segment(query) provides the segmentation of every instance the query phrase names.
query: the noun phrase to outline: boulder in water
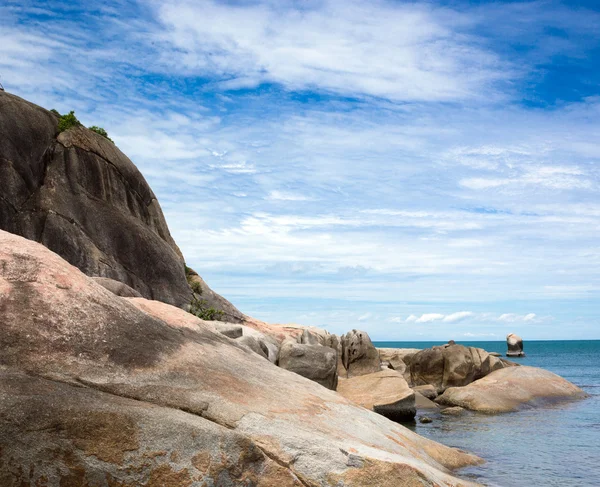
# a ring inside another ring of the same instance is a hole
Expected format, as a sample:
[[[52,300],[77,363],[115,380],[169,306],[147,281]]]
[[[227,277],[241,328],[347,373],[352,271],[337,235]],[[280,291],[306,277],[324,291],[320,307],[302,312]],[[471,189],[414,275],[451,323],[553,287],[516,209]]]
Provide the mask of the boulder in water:
[[[507,341],[507,345],[508,349],[507,354],[508,357],[521,357],[525,356],[523,349],[523,341],[521,337],[513,333],[506,336]]]

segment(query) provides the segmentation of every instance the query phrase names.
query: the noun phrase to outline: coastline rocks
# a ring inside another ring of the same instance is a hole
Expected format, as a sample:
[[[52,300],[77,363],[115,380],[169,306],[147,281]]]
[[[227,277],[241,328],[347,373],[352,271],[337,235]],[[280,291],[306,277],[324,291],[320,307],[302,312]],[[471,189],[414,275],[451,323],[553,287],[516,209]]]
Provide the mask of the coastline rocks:
[[[391,368],[402,374],[404,374],[413,355],[422,349],[413,349],[378,348],[381,363],[387,362]]]
[[[415,397],[415,406],[417,410],[428,409],[439,409],[439,405],[432,400],[424,396],[418,392],[413,390]]]
[[[300,375],[314,381],[331,390],[335,390],[338,384],[337,363],[337,351],[329,347],[318,345],[301,344],[289,339],[283,342],[279,351],[278,365],[282,368]]]
[[[402,375],[392,370],[382,370],[378,372],[354,377],[347,379],[340,379],[338,386],[338,393],[355,403],[361,406],[374,411],[396,422],[403,422],[412,421],[416,415],[415,400],[415,394],[409,387]]]
[[[485,350],[461,345],[445,345],[423,350],[412,357],[409,369],[411,386],[433,385],[439,394],[447,388],[466,385],[486,375],[495,370],[502,369],[504,365],[501,360],[488,354]]]
[[[585,392],[565,379],[546,370],[527,366],[509,367],[495,371],[483,378],[463,387],[450,387],[440,396],[436,400],[439,404],[458,406],[475,411],[487,413],[500,413],[518,410],[521,406],[534,406],[549,401],[553,401],[583,398],[587,396]]]
[[[372,343],[367,333],[363,331],[353,330],[341,338],[342,358],[343,366],[346,371],[348,378],[377,372],[381,370],[381,363],[379,353]]]
[[[34,242],[0,231],[0,417],[0,484],[4,486],[43,485],[47,487],[97,485],[131,486],[254,485],[258,487],[402,485],[475,486],[472,482],[454,477],[448,469],[481,463],[479,458],[421,437],[381,416],[355,405],[338,394],[300,376],[281,369],[218,332],[213,324],[162,302],[115,296],[52,252]]]
[[[512,333],[506,336],[507,342],[507,346],[508,350],[507,353],[507,357],[521,357],[525,356],[523,349],[523,341],[521,337]]]

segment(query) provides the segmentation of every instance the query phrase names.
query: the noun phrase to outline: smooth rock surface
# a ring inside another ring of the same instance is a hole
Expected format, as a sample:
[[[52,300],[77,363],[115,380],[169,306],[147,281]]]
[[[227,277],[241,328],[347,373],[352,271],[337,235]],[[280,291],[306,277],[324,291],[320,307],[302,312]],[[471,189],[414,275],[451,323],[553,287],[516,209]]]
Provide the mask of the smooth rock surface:
[[[390,367],[402,374],[406,373],[407,366],[407,362],[410,362],[410,358],[416,353],[420,351],[420,349],[408,349],[386,348],[377,348],[381,362],[388,362]]]
[[[346,400],[342,396],[296,374],[283,370],[217,332],[213,324],[198,319],[184,311],[161,302],[117,297],[37,243],[0,231],[0,415],[3,419],[0,434],[0,486],[37,485],[56,487],[112,486],[191,487],[195,485],[326,486],[406,485],[411,486],[470,486],[475,484],[452,476],[448,469],[478,463],[478,458],[421,437],[403,427]]]
[[[395,371],[389,369],[373,373],[340,380],[338,386],[338,392],[344,397],[361,406],[374,411],[396,422],[405,422],[413,420],[416,414],[415,403],[415,394],[409,387],[402,375]]]
[[[378,350],[375,348],[366,332],[358,330],[352,330],[341,338],[342,357],[343,367],[345,370],[348,378],[377,372],[382,369],[380,367],[381,362]]]
[[[524,406],[533,406],[547,402],[582,398],[586,397],[585,392],[565,379],[544,369],[525,366],[509,367],[495,371],[484,377],[464,387],[455,387],[449,388],[440,396],[435,401],[441,404],[458,406],[475,411],[487,413],[497,413],[515,411]]]

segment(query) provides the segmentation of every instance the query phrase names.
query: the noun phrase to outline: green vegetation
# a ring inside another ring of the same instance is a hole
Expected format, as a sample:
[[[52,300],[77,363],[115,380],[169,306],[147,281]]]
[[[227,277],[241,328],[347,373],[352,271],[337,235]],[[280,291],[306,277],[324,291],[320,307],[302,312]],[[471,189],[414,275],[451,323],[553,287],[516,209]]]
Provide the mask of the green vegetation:
[[[111,138],[108,135],[108,134],[104,128],[96,126],[90,126],[89,129],[104,137],[112,142],[113,142]]]
[[[58,127],[59,133],[63,132],[71,128],[82,125],[76,117],[73,110],[67,114],[59,116],[59,120]]]
[[[224,314],[223,311],[216,309],[212,307],[208,307],[208,304],[206,300],[199,300],[194,298],[191,303],[190,309],[190,313],[205,321],[217,321],[221,320]]]
[[[49,111],[59,117],[59,121],[58,128],[59,133],[63,132],[71,128],[82,125],[75,115],[74,111],[70,111],[68,114],[62,115],[55,109],[52,109]],[[110,141],[114,143],[104,128],[96,126],[92,126],[88,129],[104,137]]]

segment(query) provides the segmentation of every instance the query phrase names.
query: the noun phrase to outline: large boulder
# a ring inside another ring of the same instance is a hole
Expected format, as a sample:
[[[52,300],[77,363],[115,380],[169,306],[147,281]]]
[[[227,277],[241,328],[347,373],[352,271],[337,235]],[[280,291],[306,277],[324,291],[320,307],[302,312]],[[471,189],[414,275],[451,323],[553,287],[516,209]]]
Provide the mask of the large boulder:
[[[338,394],[300,376],[280,368],[216,331],[213,323],[203,321],[182,310],[158,301],[119,298],[37,243],[0,231],[0,458],[0,486],[12,487],[24,485],[67,486],[131,486],[254,485],[258,487],[401,485],[473,486],[470,481],[457,479],[447,469],[478,463],[478,458],[421,437],[381,416],[355,405]]]
[[[343,367],[347,373],[347,377],[351,377],[373,373],[381,370],[381,363],[378,350],[375,348],[366,332],[357,330],[353,330],[342,337],[341,342]]]
[[[506,336],[507,342],[507,349],[508,347],[507,356],[510,357],[521,357],[525,356],[523,349],[523,341],[521,337],[513,333],[511,333]]]
[[[337,389],[340,394],[358,405],[374,411],[396,422],[406,422],[414,420],[416,412],[415,403],[415,395],[401,374],[393,370],[388,369],[373,373],[340,380]]]
[[[431,384],[441,393],[448,387],[463,386],[483,377],[493,371],[505,367],[499,358],[490,355],[483,349],[454,344],[433,347],[419,352],[412,356],[409,369],[411,386],[417,386]]]
[[[331,390],[335,390],[338,384],[337,363],[337,351],[331,348],[316,344],[314,345],[298,343],[290,339],[283,342],[279,351],[278,365],[282,368],[300,375],[314,381]]]
[[[439,403],[452,406],[458,406],[475,411],[487,413],[497,413],[514,411],[524,406],[534,406],[548,402],[586,397],[586,393],[576,386],[565,379],[546,370],[527,366],[509,367],[495,371],[483,378],[463,387],[451,387],[435,400]]]

